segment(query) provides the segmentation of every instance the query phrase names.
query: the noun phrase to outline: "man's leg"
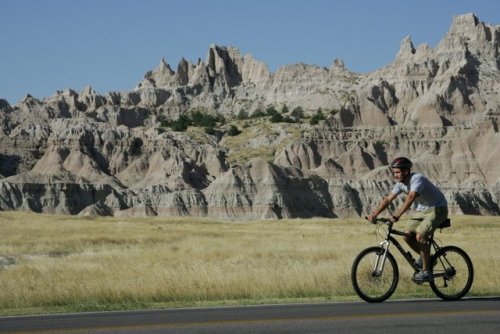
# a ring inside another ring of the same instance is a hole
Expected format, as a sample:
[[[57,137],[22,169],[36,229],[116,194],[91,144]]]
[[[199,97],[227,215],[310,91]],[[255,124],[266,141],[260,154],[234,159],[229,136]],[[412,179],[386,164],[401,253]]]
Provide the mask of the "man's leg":
[[[417,242],[416,236],[414,232],[409,231],[405,230],[405,233],[409,233],[413,236],[409,237],[404,237],[405,242],[418,254],[420,255],[421,253],[421,247],[419,242]]]
[[[430,262],[430,244],[427,239],[426,236],[420,235],[422,234],[417,234],[416,239],[416,243],[418,244],[422,261],[422,271],[426,271],[429,272]]]
[[[429,272],[430,266],[430,250],[431,246],[429,240],[429,239],[433,234],[435,230],[447,217],[447,208],[435,208],[429,210],[424,213],[422,222],[418,226],[416,230],[416,241],[419,245],[422,261],[422,271]]]
[[[418,254],[420,255],[421,247],[416,237],[417,233],[417,229],[420,223],[420,219],[416,218],[418,219],[411,218],[406,222],[406,226],[404,232],[409,234],[412,236],[408,237],[404,237],[405,242]]]

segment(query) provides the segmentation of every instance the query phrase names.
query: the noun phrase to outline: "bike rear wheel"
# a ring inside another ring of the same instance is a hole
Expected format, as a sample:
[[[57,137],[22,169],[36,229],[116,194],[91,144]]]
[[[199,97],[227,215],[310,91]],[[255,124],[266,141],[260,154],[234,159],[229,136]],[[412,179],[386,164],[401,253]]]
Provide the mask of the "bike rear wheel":
[[[457,300],[463,297],[470,289],[472,285],[474,275],[472,262],[466,252],[455,246],[445,246],[437,251],[431,258],[431,268],[434,278],[434,282],[430,282],[430,286],[436,295],[444,300]]]
[[[388,252],[384,263],[377,267],[377,262],[382,260],[384,250],[380,247],[371,247],[362,251],[356,258],[353,263],[351,273],[351,279],[354,289],[360,298],[370,303],[383,302],[391,296],[397,287],[399,276],[398,266],[392,254]]]

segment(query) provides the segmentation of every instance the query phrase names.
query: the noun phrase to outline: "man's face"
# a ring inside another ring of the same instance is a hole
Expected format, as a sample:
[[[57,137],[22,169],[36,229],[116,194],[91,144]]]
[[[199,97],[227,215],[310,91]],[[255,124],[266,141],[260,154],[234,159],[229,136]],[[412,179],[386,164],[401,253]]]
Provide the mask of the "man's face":
[[[403,182],[405,176],[408,175],[409,170],[403,169],[403,170],[399,168],[392,168],[393,177],[394,177],[397,182]]]

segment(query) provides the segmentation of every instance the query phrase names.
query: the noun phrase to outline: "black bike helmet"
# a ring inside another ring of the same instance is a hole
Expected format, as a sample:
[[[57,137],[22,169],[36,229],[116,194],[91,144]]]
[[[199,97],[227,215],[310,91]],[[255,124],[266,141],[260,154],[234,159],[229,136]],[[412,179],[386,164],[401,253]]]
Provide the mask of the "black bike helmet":
[[[394,159],[390,166],[392,167],[390,168],[410,169],[412,167],[412,163],[408,158],[404,157],[399,157],[395,159]]]

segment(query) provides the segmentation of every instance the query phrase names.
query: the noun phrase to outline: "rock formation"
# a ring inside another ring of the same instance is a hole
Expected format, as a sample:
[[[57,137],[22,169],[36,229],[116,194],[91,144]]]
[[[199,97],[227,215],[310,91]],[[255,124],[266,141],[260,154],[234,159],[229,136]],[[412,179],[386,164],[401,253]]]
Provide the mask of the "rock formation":
[[[231,47],[210,46],[205,60],[194,64],[182,59],[175,70],[162,58],[157,68],[147,73],[134,90],[99,95],[89,86],[79,93],[69,89],[40,100],[28,95],[14,106],[0,99],[0,209],[87,215],[187,215],[237,219],[364,216],[391,188],[392,183],[387,166],[392,158],[403,155],[415,160],[415,170],[423,172],[443,189],[454,213],[499,215],[500,211],[500,138],[498,121],[500,113],[500,26],[485,24],[471,13],[454,18],[450,29],[434,49],[426,45],[414,46],[410,37],[404,38],[393,63],[369,74],[352,73],[339,58],[328,68],[304,64],[285,65],[272,74],[265,64]],[[164,124],[201,110],[205,115],[224,116],[217,129],[192,127],[187,131],[174,131]],[[263,112],[271,107],[287,117],[297,110],[299,122],[270,122]],[[246,121],[248,126],[239,136],[229,137],[229,126],[246,124],[236,119],[240,113],[261,116]],[[319,112],[325,117],[314,123],[306,119]]]

